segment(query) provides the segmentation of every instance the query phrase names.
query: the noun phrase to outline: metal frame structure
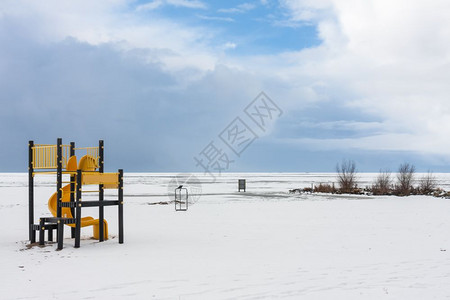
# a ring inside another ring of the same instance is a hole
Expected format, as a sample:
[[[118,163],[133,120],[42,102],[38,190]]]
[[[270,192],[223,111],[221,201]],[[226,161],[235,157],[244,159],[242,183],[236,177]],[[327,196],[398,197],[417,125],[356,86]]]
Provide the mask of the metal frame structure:
[[[188,209],[188,197],[189,197],[187,188],[179,187],[175,189],[175,210],[178,211],[187,211]],[[185,201],[183,201],[183,195],[185,195]],[[184,207],[183,205],[184,203]]]
[[[75,148],[75,143],[71,141],[70,145],[62,145],[62,138],[57,138],[57,145],[42,145],[36,144],[32,141],[29,141],[29,164],[28,168],[29,174],[28,178],[29,182],[29,237],[30,243],[36,243],[36,231],[39,231],[39,245],[45,245],[44,235],[47,230],[48,241],[53,241],[53,230],[56,230],[57,234],[58,250],[63,249],[64,229],[64,225],[72,224],[71,233],[71,237],[75,239],[75,248],[80,247],[82,207],[98,207],[99,215],[99,241],[101,242],[105,240],[104,223],[104,206],[118,206],[118,229],[119,243],[122,244],[124,240],[123,233],[123,170],[119,169],[117,173],[104,173],[104,142],[100,139],[98,147],[79,148]],[[34,224],[34,176],[42,174],[56,174],[56,190],[57,194],[56,217],[43,217],[39,219],[39,224]],[[75,155],[75,150],[84,150],[95,159],[95,168],[99,171],[67,170],[69,158]],[[62,193],[63,175],[70,175],[70,202],[62,202]],[[118,196],[116,200],[104,200],[104,188],[117,188],[118,192]],[[98,200],[94,201],[82,201],[82,192],[98,192]],[[99,191],[83,191],[82,184],[98,184]],[[69,208],[73,217],[62,216],[62,207]],[[37,171],[39,170],[54,170],[52,171]]]

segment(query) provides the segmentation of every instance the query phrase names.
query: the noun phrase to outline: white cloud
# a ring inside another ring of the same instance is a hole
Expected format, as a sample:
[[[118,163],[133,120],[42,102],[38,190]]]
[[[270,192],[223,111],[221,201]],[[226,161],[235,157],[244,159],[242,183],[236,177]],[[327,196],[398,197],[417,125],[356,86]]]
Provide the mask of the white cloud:
[[[280,0],[281,5],[289,10],[291,19],[297,21],[307,21],[323,19],[325,13],[329,17],[332,15],[328,13],[333,6],[333,0]]]
[[[346,100],[340,100],[342,106],[368,114],[386,123],[385,133],[367,137],[344,140],[318,140],[316,146],[320,148],[326,144],[338,147],[353,147],[363,149],[411,150],[423,153],[436,153],[450,155],[450,126],[450,87],[448,80],[450,73],[450,4],[446,1],[392,1],[384,0],[362,1],[287,1],[283,4],[290,9],[292,20],[305,20],[317,22],[319,34],[323,42],[319,47],[262,59],[268,62],[269,69],[274,69],[279,65],[278,74],[294,84],[301,78],[306,78],[305,84],[316,81],[324,82],[327,87],[327,93],[331,98],[346,95]],[[286,62],[291,62],[291,66],[286,66]]]
[[[170,5],[178,7],[182,7],[196,9],[206,9],[206,4],[200,1],[192,0],[191,1],[187,0],[153,0],[155,1],[148,2],[148,3],[137,6],[136,10],[139,11],[153,10],[158,8],[164,5]]]
[[[145,4],[140,5],[136,7],[136,11],[143,11],[152,10],[156,9],[160,7],[164,4],[164,1],[160,0],[156,0]]]
[[[63,2],[55,0],[50,0],[43,3],[38,3],[34,1],[24,0],[20,1],[5,1],[0,8],[0,13],[14,19],[21,23],[23,28],[27,30],[39,40],[44,43],[61,41],[69,37],[94,45],[100,45],[106,43],[111,43],[124,50],[141,49],[152,49],[151,53],[159,54],[147,56],[148,60],[161,62],[167,69],[175,72],[188,67],[200,70],[211,70],[216,62],[215,47],[210,45],[210,40],[213,34],[208,28],[196,27],[188,27],[171,19],[158,17],[148,18],[135,11],[130,11],[129,0],[101,1],[89,1]],[[167,4],[188,6],[194,8],[204,8],[203,2],[195,1],[178,1],[172,0],[163,2]],[[157,5],[158,0],[148,4]]]
[[[197,15],[200,19],[212,21],[219,21],[230,22],[234,22],[235,20],[233,18],[227,17],[208,16],[203,15]]]
[[[230,8],[226,8],[218,9],[218,12],[225,13],[244,13],[255,8],[256,6],[255,4],[249,3],[243,3],[241,4],[240,4],[235,7]]]
[[[166,0],[168,4],[176,6],[191,8],[194,8],[203,9],[207,8],[206,4],[200,1],[194,0]]]
[[[223,45],[223,49],[227,50],[230,49],[234,49],[238,46],[236,44],[231,42],[228,42]]]

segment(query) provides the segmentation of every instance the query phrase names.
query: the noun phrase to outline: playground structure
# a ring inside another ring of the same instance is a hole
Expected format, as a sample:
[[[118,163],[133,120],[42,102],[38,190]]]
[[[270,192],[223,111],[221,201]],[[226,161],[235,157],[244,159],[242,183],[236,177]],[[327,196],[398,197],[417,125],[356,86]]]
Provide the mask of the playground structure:
[[[56,145],[35,144],[29,140],[29,237],[30,243],[36,243],[36,231],[39,231],[39,245],[45,245],[45,231],[47,231],[48,240],[53,242],[53,230],[56,230],[57,236],[58,250],[63,249],[64,231],[64,225],[71,226],[71,237],[75,239],[75,248],[80,247],[81,227],[93,226],[93,237],[101,242],[108,238],[108,224],[104,217],[104,206],[118,206],[118,233],[119,243],[123,243],[123,170],[119,169],[117,173],[104,173],[104,142],[100,139],[98,147],[91,147],[75,148],[75,143],[71,141],[70,145],[62,145],[62,139],[58,137]],[[38,224],[34,224],[34,177],[42,174],[56,174],[56,192],[49,198],[48,207],[54,217],[41,217]],[[82,207],[98,207],[99,216],[96,220],[92,217],[82,217]],[[117,200],[105,200],[104,189],[117,189]],[[98,193],[98,200],[82,200],[83,193]],[[74,151],[81,151],[86,153],[78,162]],[[98,190],[82,190],[85,185],[98,186]],[[63,181],[63,175],[70,175],[70,181]]]

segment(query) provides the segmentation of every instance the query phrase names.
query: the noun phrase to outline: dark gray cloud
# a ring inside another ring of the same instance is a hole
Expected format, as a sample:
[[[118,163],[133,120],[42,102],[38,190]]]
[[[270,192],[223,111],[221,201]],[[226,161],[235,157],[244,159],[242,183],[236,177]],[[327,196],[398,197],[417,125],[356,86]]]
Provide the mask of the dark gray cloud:
[[[3,18],[0,33],[0,81],[2,110],[0,114],[1,136],[4,146],[0,148],[1,171],[25,171],[27,140],[34,140],[39,143],[54,143],[57,137],[62,137],[65,142],[74,141],[81,146],[96,145],[98,139],[105,139],[107,167],[123,167],[137,171],[172,171],[193,170],[192,157],[201,150],[244,105],[251,98],[238,87],[246,84],[242,82],[233,83],[233,78],[242,76],[223,66],[219,66],[199,79],[186,85],[175,75],[163,70],[158,63],[143,63],[143,56],[152,54],[147,51],[121,51],[113,44],[94,46],[69,38],[57,43],[43,44]]]

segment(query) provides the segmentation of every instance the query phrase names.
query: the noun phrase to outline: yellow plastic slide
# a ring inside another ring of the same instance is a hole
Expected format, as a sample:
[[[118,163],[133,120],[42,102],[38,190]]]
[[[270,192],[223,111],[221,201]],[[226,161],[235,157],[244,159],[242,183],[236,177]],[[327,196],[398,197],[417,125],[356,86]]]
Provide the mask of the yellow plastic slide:
[[[87,217],[81,218],[81,227],[93,226],[93,235],[95,239],[99,239],[99,219],[95,219],[91,216]],[[48,202],[48,207],[53,216],[56,217],[57,213],[57,193],[55,192],[50,198]],[[62,202],[70,202],[70,183],[62,188]],[[63,207],[61,216],[65,218],[73,218],[70,208]],[[108,240],[108,224],[106,220],[104,220],[104,240]],[[75,224],[67,224],[68,226],[75,227]]]

